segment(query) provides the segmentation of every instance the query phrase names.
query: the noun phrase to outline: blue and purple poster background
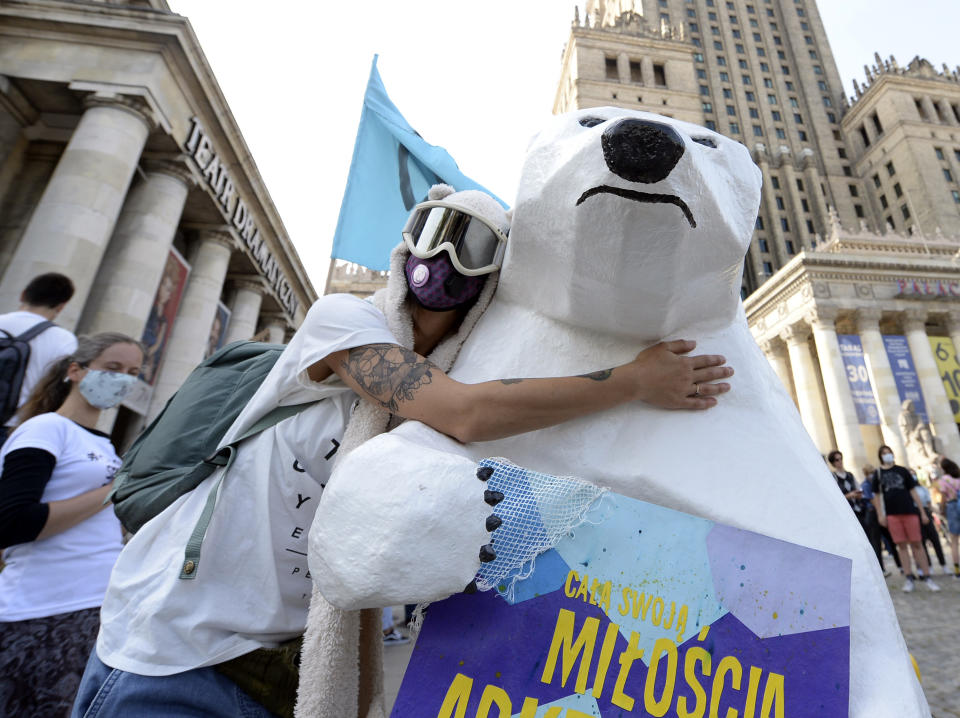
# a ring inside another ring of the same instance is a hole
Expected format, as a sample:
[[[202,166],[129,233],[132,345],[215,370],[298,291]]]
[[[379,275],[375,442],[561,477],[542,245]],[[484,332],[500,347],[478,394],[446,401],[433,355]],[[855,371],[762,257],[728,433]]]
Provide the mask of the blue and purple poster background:
[[[569,718],[631,716],[726,715],[731,708],[742,718],[836,716],[847,715],[849,678],[850,560],[607,492],[589,509],[583,522],[536,560],[531,575],[516,582],[512,591],[456,595],[429,608],[391,716],[395,718]]]
[[[924,398],[907,339],[902,335],[881,335],[901,402],[909,399],[913,401],[915,410],[923,422],[928,421]]]

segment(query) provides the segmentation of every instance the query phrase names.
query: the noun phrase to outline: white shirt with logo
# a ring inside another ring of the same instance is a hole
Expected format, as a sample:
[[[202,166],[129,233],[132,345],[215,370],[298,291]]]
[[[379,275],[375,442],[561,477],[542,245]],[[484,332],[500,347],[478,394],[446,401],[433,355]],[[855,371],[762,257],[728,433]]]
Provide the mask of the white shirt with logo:
[[[111,509],[107,508],[65,531],[49,537],[10,547],[4,551],[5,568],[0,574],[0,621],[8,622],[50,616],[99,606],[102,602],[111,571],[122,547],[122,528]],[[12,451],[27,448],[41,449],[55,456],[56,464],[40,500],[44,503],[72,498],[103,486],[111,481],[121,463],[108,437],[91,431],[56,413],[46,413],[28,420],[15,429],[0,452],[0,462]]]
[[[23,406],[33,388],[42,376],[50,364],[63,357],[73,353],[77,347],[77,339],[70,331],[58,326],[54,326],[47,329],[30,341],[31,351],[24,376],[18,406]],[[0,328],[15,337],[20,335],[39,323],[47,321],[46,317],[27,311],[16,311],[0,315]],[[17,422],[13,418],[7,425],[12,427]]]
[[[220,443],[226,444],[275,407],[324,399],[311,407],[244,442],[224,479],[204,541],[194,579],[179,579],[187,542],[221,469],[146,524],[130,539],[115,567],[103,605],[96,653],[106,665],[142,675],[169,675],[226,661],[261,647],[271,647],[304,633],[312,586],[307,565],[307,535],[356,396],[336,375],[319,384],[308,379],[307,368],[334,352],[367,344],[396,343],[382,313],[369,303],[348,295],[328,295],[318,300],[267,378]]]

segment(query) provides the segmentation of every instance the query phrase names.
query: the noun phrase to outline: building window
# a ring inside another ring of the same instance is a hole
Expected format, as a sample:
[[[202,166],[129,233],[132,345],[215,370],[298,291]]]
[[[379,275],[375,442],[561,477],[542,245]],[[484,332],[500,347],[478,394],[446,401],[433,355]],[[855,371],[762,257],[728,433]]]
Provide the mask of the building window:
[[[692,41],[692,43],[695,47],[702,48],[702,44],[701,40],[697,37],[693,37],[691,41]]]
[[[786,80],[784,84],[785,87],[787,91],[791,91],[791,92],[795,90],[794,85],[792,81]]]
[[[737,53],[740,54],[745,54],[745,49],[743,44],[737,43],[735,47]]]
[[[710,92],[709,87],[701,84],[700,89],[700,94],[705,96],[709,96]]]
[[[709,11],[708,14],[708,19],[711,21],[716,22],[717,20],[717,15],[714,11]],[[712,4],[708,4],[708,6],[712,6]]]
[[[898,198],[902,197],[903,193],[903,192],[899,183],[896,183],[893,188],[896,196]]]
[[[775,94],[767,94],[768,104],[774,105],[777,104],[777,98]]]
[[[843,173],[845,176],[852,177],[852,170],[850,166],[846,165],[844,165],[842,169],[843,169]]]
[[[796,183],[797,189],[801,192],[805,191],[804,190],[804,184],[801,178],[796,178]]]
[[[804,37],[806,45],[813,45],[813,40],[811,36],[806,36]]]
[[[665,67],[663,64],[655,64],[653,66],[654,84],[657,86],[664,87],[666,86]]]
[[[852,197],[859,197],[857,185],[851,184],[849,186],[848,184],[848,189],[851,196]]]
[[[785,204],[782,197],[776,195],[775,199],[776,205],[778,210],[784,210],[785,208]]]
[[[892,216],[886,216],[885,220],[889,228],[889,229],[894,230],[896,229],[894,220],[893,220]]]
[[[960,204],[960,191],[956,190],[951,190],[951,194],[955,203]]]
[[[779,139],[786,139],[786,134],[784,129],[782,128],[776,128],[775,131],[776,137]]]
[[[794,122],[797,124],[803,124],[803,120],[802,117],[803,116],[798,113],[794,113],[793,116]]]
[[[712,103],[708,102],[703,102],[702,104],[702,108],[703,112],[712,113],[713,109],[712,107]]]
[[[884,194],[879,195],[879,199],[882,209],[886,210],[889,206],[888,200]]]
[[[815,60],[818,59],[817,53],[816,51],[812,49],[808,51],[809,55],[810,58]]]
[[[748,75],[744,74],[743,76],[742,74],[742,81],[744,85],[752,85],[752,80],[750,75]]]
[[[824,74],[823,73],[822,67],[818,65],[814,65],[813,68],[814,74],[820,75]]]
[[[880,178],[878,174],[874,174],[872,178],[875,186],[877,188],[881,188],[882,184]]]
[[[764,78],[763,79],[763,84],[765,88],[772,89],[773,87],[773,83],[771,78],[767,77],[766,77]]]
[[[619,76],[617,64],[617,59],[614,57],[606,57],[605,60],[606,80],[619,81]]]
[[[746,60],[742,59],[738,59],[738,65],[740,69],[746,69],[748,68],[748,64]]]
[[[729,88],[723,88],[722,93],[724,98],[727,99],[732,99],[732,90]]]
[[[831,112],[826,112],[829,123],[836,123],[836,118],[835,114]]]
[[[781,121],[781,115],[779,111],[775,110],[771,112],[771,116],[774,122],[779,122]]]
[[[759,48],[756,48],[756,52],[757,56],[761,57],[765,57],[765,49],[761,47],[757,47]]]
[[[773,275],[773,267],[770,261],[763,261],[763,270],[766,275]]]
[[[735,116],[736,112],[734,106],[730,105],[726,105],[726,114],[729,116]]]
[[[730,128],[729,130],[731,134],[739,134],[740,132],[739,124],[735,122],[730,122]]]
[[[714,41],[713,44],[713,48],[718,51],[722,51],[723,49],[723,45],[721,41]]]
[[[921,119],[924,120],[928,119],[927,114],[920,99],[914,98],[915,107]]]
[[[902,215],[904,220],[908,220],[911,216],[908,206],[905,204],[900,207]]]
[[[960,149],[954,149],[955,160],[956,159],[959,163],[960,161]]]
[[[762,137],[764,133],[763,132],[762,127],[758,125],[753,125],[753,132],[754,136]]]
[[[809,234],[815,234],[814,226],[812,221],[808,219],[806,223],[807,230]],[[812,241],[812,246],[816,247],[816,241]]]
[[[801,199],[801,206],[803,211],[805,212],[809,212],[809,205],[807,200],[805,199]]]
[[[706,128],[712,131],[716,131],[716,125],[714,121],[712,120],[708,120],[704,123]]]
[[[936,147],[934,148],[936,157],[939,160],[944,160],[945,158],[942,148]]]
[[[752,35],[754,42],[758,43],[762,42],[762,37],[760,33],[756,32],[755,31]]]
[[[954,180],[950,169],[944,168],[942,169],[946,181],[952,183]]]
[[[789,255],[794,255],[795,253],[794,245],[792,240],[786,240],[785,243],[786,250]]]
[[[864,218],[865,216],[863,206],[860,204],[855,204],[854,207],[856,216],[859,218]]]
[[[633,84],[643,84],[642,75],[641,64],[639,61],[631,60],[629,62],[630,79]]]
[[[807,133],[803,130],[798,130],[798,137],[800,141],[807,141],[808,137],[807,138]]]
[[[720,72],[719,75],[721,81],[724,82],[728,82],[730,81],[728,72]]]
[[[734,39],[741,39],[741,32],[739,29],[735,29],[733,30],[732,31],[732,35]]]
[[[726,66],[726,60],[724,56],[717,56],[716,61],[719,66]]]
[[[697,68],[696,73],[698,79],[706,79],[706,72],[704,68]]]
[[[783,231],[788,232],[790,231],[789,223],[787,219],[782,217],[781,216],[780,221],[781,227]]]
[[[863,142],[865,147],[869,147],[871,143],[868,133],[863,125],[858,126],[858,131]]]
[[[755,18],[751,18],[750,17],[749,22],[750,27],[755,28],[759,27],[758,26],[758,22]]]
[[[759,230],[763,230],[764,228],[764,224],[763,219],[759,214],[756,220],[756,229]]]
[[[747,5],[746,8],[748,14],[755,14],[755,9],[753,5]]]
[[[759,113],[757,107],[751,107],[748,109],[749,115],[752,119],[759,119]],[[752,98],[747,97],[748,101],[753,101]],[[752,94],[751,92],[747,94]]]
[[[825,107],[832,107],[832,99],[826,96],[822,96],[822,102]]]
[[[779,190],[780,189],[780,185],[779,180],[777,176],[772,176],[771,178],[771,182],[773,189],[775,189]]]
[[[694,58],[696,62],[704,62],[704,58],[703,54],[698,52],[694,54]]]
[[[774,36],[773,39],[775,45],[780,46],[782,45],[782,40],[780,36]]]
[[[769,249],[767,240],[763,238],[758,238],[758,247],[761,252],[768,253]]]
[[[845,148],[838,148],[838,156],[842,159],[846,159],[847,155],[846,154]]]
[[[881,135],[883,132],[883,128],[881,123],[876,112],[873,112],[870,117],[874,125],[874,127],[878,135]]]
[[[809,31],[809,26],[807,22],[803,21],[800,24],[802,30],[806,32]]]
[[[781,70],[783,75],[788,75],[790,74],[789,67],[785,66],[781,66]]]
[[[687,10],[687,16],[692,18],[696,18],[696,13],[695,9],[689,8]]]
[[[762,72],[767,73],[765,72],[769,72],[769,66],[766,62],[761,62],[760,64],[760,68]]]

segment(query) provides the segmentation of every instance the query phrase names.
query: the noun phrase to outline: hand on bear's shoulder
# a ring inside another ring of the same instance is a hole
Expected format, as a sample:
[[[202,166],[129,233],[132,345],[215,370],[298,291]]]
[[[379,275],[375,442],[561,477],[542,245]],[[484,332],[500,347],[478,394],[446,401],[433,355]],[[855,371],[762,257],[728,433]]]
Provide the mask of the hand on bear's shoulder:
[[[633,388],[635,398],[661,408],[672,409],[705,409],[715,406],[717,402],[716,396],[728,392],[731,386],[726,383],[711,383],[734,375],[733,369],[724,365],[726,359],[719,355],[705,355],[687,356],[696,346],[695,341],[675,340],[659,343],[644,350],[631,362],[618,369],[626,373]]]

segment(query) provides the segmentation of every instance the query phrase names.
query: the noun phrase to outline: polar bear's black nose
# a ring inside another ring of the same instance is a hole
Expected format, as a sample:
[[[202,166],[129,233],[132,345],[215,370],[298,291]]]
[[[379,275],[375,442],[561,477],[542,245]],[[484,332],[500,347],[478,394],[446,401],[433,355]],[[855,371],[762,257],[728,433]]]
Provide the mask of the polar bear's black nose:
[[[623,119],[604,131],[601,140],[604,159],[609,169],[620,177],[632,182],[651,183],[660,181],[667,177],[683,155],[685,146],[681,137],[672,126],[653,121],[638,119]]]

